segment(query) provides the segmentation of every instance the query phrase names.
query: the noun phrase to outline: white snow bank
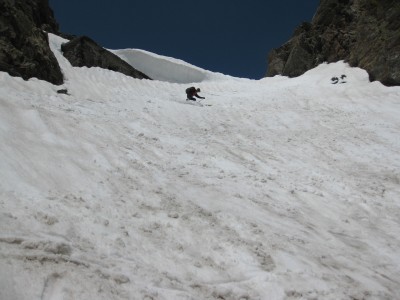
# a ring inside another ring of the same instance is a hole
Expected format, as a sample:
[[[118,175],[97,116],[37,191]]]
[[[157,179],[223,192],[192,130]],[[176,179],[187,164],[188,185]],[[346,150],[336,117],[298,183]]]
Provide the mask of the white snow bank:
[[[195,83],[213,79],[214,80],[225,78],[230,76],[215,73],[199,68],[181,60],[176,59],[155,54],[147,51],[136,49],[125,49],[121,50],[109,50],[127,62],[132,66],[155,80],[177,83]]]

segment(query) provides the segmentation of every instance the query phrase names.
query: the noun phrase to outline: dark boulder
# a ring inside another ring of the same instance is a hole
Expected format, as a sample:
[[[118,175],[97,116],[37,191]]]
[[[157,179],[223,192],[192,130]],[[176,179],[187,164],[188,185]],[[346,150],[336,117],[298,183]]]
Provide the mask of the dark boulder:
[[[137,70],[116,55],[98,45],[98,44],[88,37],[82,36],[83,37],[78,37],[62,45],[61,49],[64,55],[74,67],[98,67],[122,73],[133,78],[144,79],[150,79],[148,76]]]
[[[51,82],[58,85],[63,83],[63,75],[56,59],[49,46],[48,37],[45,31],[54,32],[58,32],[58,25],[54,18],[53,13],[48,4],[48,0],[0,0],[0,70],[8,73],[12,76],[19,76],[26,80],[33,77]]]
[[[324,62],[333,62],[344,60],[354,67],[364,68],[369,74],[371,81],[377,80],[388,86],[400,85],[400,2],[396,0],[321,0],[319,7],[311,23],[304,23],[296,29],[292,38],[283,46],[270,52],[268,57],[269,65],[267,76],[273,76],[279,74],[291,77],[298,76]]]

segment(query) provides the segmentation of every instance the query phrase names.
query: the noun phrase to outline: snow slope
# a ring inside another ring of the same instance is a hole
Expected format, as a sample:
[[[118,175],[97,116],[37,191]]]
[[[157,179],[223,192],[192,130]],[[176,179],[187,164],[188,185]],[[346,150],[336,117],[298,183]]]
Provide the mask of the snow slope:
[[[58,87],[39,80],[24,81],[0,72],[0,299],[343,299],[400,299],[400,198],[400,88],[387,88],[378,83],[369,83],[367,73],[342,63],[321,65],[298,78],[273,77],[257,81],[217,75],[194,80],[211,106],[188,105],[184,100],[185,77],[173,59],[161,66],[167,71],[162,81],[136,80],[114,72],[97,68],[74,68],[60,54],[60,44],[64,40],[50,35],[51,45],[66,77],[65,87],[70,95],[57,94]],[[330,84],[330,78],[347,74],[347,83]],[[185,65],[189,73],[194,74],[200,69]],[[159,64],[154,63],[149,68],[155,70]]]
[[[208,80],[219,80],[229,78],[232,80],[234,78],[218,73],[214,73],[197,67],[180,60],[155,54],[150,52],[138,49],[124,49],[120,50],[110,50],[115,54],[130,64],[130,65],[144,73],[154,80],[164,81],[174,83],[196,83]]]

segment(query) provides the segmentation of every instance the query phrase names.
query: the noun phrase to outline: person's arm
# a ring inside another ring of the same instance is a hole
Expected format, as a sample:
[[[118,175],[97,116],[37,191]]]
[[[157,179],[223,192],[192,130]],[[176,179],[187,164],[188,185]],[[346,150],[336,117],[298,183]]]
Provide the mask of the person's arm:
[[[205,97],[199,96],[196,92],[194,96],[201,99],[205,99]]]

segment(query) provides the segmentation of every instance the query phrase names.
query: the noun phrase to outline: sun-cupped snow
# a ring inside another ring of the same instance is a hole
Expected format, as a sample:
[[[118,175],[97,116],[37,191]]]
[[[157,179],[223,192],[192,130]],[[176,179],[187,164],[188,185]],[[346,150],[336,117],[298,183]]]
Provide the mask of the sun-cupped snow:
[[[186,71],[181,71],[176,60],[164,58],[159,67],[174,76],[165,75],[164,81],[135,79],[110,70],[72,67],[62,55],[60,48],[63,39],[50,34],[50,45],[63,70],[66,84],[59,86],[35,79],[25,81],[0,72],[0,299],[351,299],[399,299],[400,273],[400,118],[400,87],[387,88],[376,82],[370,83],[366,72],[343,63],[323,64],[297,78],[276,77],[254,80],[224,77],[220,74],[194,78],[198,68],[185,65]],[[200,88],[204,106],[187,105],[185,89],[192,85]],[[157,70],[157,63],[148,58],[148,70]],[[193,75],[190,83],[184,83],[185,73]],[[68,94],[57,94],[58,89],[67,89]]]

